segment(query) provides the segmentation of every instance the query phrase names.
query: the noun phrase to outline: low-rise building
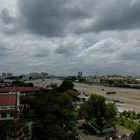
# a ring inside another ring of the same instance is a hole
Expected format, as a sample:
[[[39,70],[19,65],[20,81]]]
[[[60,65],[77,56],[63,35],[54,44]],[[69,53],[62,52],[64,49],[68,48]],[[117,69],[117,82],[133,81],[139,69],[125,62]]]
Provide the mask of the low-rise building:
[[[20,93],[18,92],[10,92],[8,93],[0,93],[0,120],[11,120],[19,117],[19,101],[20,103],[19,98]]]
[[[7,86],[3,87],[0,87],[0,93],[6,93],[10,92],[14,90],[21,93],[31,92],[35,92],[37,89],[35,87],[29,86],[25,87],[27,86]]]
[[[80,94],[76,96],[77,100],[77,101],[81,102],[88,101],[89,98],[90,97],[86,95],[82,92],[80,92]]]

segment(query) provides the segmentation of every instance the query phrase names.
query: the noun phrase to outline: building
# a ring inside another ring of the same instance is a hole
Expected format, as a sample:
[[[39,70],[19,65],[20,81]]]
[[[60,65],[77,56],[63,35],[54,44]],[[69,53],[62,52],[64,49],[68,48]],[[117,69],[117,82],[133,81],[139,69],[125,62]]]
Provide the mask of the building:
[[[48,73],[42,72],[41,73],[41,77],[44,78],[48,78]]]
[[[82,92],[80,92],[80,94],[76,96],[77,100],[77,101],[81,102],[88,101],[89,98],[90,97],[86,95]]]
[[[4,87],[0,87],[0,93],[7,93],[12,91],[15,90],[18,92],[22,93],[33,92],[37,91],[38,89],[34,87],[29,86],[31,87],[21,86],[15,86],[17,87],[11,86],[6,86]]]
[[[0,77],[2,80],[13,77],[13,74],[11,73],[2,73],[2,75],[0,75]]]
[[[0,79],[1,81],[6,78],[6,73],[2,73],[2,75],[0,75]]]
[[[0,120],[11,120],[19,117],[19,97],[20,93],[18,92],[10,92],[8,93],[1,93],[0,96]]]
[[[30,73],[29,75],[29,79],[38,79],[42,78],[40,73],[34,72],[35,73]]]
[[[2,73],[2,77],[6,78],[4,77],[6,77],[6,73]]]
[[[82,74],[82,72],[78,72],[78,77],[81,77],[79,78],[83,77]]]
[[[12,77],[14,75],[11,73],[7,73],[7,78]]]

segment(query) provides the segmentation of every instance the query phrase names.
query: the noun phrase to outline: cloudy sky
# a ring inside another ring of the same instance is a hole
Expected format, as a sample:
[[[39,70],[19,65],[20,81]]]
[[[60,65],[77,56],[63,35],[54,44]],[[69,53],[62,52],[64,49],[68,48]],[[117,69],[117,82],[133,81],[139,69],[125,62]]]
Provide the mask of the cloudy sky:
[[[51,74],[66,75],[77,74],[78,71],[83,71],[84,74],[115,74],[136,75],[140,75],[140,0],[0,0],[0,69],[0,73],[5,72],[21,73],[36,72],[47,72]]]

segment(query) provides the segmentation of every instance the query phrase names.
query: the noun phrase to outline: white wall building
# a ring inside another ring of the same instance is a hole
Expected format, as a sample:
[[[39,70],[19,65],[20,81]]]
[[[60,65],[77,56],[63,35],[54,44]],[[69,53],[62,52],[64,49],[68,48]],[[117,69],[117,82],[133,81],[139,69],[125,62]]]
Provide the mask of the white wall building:
[[[20,117],[19,116],[19,97],[20,93],[18,92],[13,92],[15,93],[11,92],[13,93],[1,93],[0,96],[0,120],[10,120],[16,118]]]

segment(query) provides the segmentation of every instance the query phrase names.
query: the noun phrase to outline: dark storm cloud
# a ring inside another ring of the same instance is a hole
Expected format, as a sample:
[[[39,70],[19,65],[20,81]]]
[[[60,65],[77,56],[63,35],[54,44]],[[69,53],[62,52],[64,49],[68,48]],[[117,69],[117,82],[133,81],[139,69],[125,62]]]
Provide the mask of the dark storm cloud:
[[[6,8],[2,8],[2,10],[0,12],[0,21],[2,21],[1,26],[1,28],[2,32],[8,35],[12,35],[17,33],[19,34],[22,29],[23,31],[24,27],[22,25],[22,20],[17,16],[16,18],[16,14],[15,16],[11,11]]]
[[[140,27],[140,15],[139,17],[140,9],[140,1],[138,0],[108,0],[104,2],[99,4],[97,7],[98,7],[96,10],[96,14],[93,16],[92,21],[89,25],[82,28],[77,29],[76,31],[77,33],[92,32],[108,31],[113,30],[127,30],[136,29]]]
[[[5,27],[6,32],[11,31],[11,29],[14,34],[14,31],[19,30],[18,28],[24,32],[29,31],[33,33],[49,37],[58,37],[67,36],[72,33],[81,34],[83,33],[94,32],[118,30],[129,30],[136,29],[140,27],[140,15],[139,17],[140,9],[140,0],[108,0],[104,1],[98,0],[61,0],[19,0],[18,3],[18,8],[16,18],[12,17],[6,9],[1,12],[1,16],[2,20],[6,25],[12,23],[10,27]]]
[[[135,3],[132,2],[132,0],[125,0],[121,1],[119,0],[110,5],[109,6],[108,8],[106,7],[103,9],[95,22],[95,24],[93,26],[95,30],[95,31],[110,30],[116,30],[127,29],[131,29],[140,27],[140,15],[139,17],[140,9],[140,1],[135,1]]]
[[[20,11],[22,15],[25,19],[25,26],[34,33],[51,37],[54,36],[63,36],[65,33],[67,29],[67,26],[71,21],[84,18],[88,16],[84,9],[77,4],[73,3],[75,1],[57,0],[23,0],[19,2],[19,5]]]

